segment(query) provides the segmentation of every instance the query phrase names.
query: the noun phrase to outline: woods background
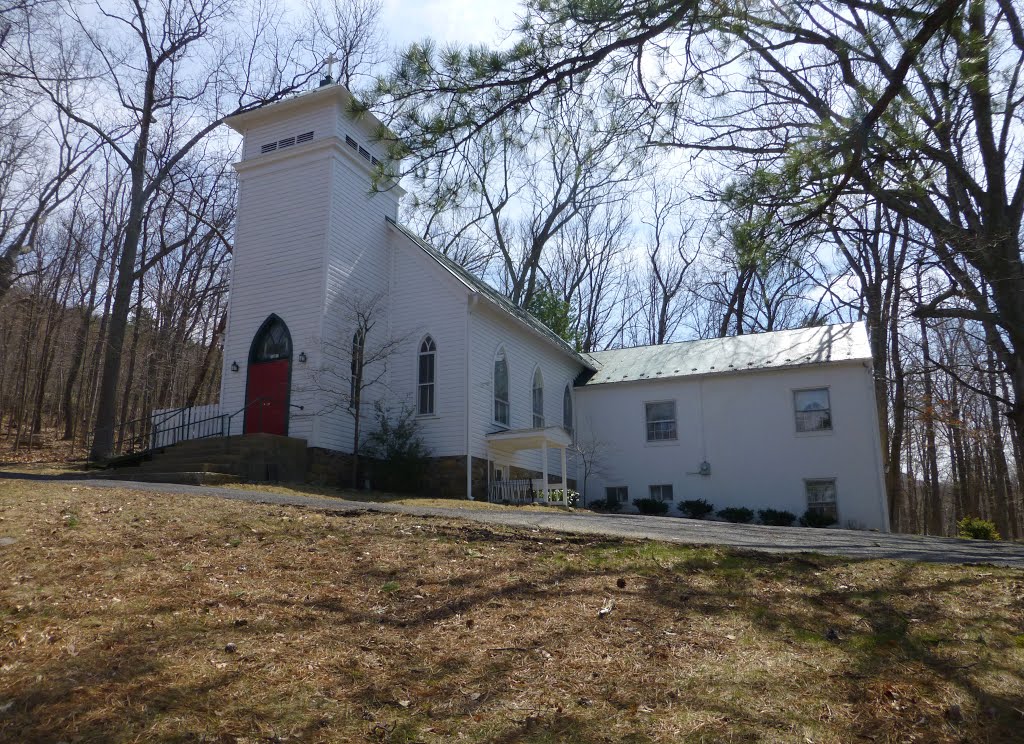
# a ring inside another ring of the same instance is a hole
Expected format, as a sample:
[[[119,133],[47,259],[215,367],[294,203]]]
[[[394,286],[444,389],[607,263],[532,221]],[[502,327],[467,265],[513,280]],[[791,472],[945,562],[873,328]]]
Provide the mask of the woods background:
[[[673,2],[531,3],[507,43],[494,49],[418,46],[390,51],[375,0],[283,6],[245,2],[0,2],[0,461],[60,440],[68,458],[115,451],[121,425],[159,409],[217,402],[233,233],[236,142],[218,125],[223,117],[314,87],[331,51],[342,59],[334,74],[392,125],[407,187],[404,220],[435,246],[485,277],[584,351],[864,319],[870,328],[893,525],[898,530],[950,535],[965,514],[993,519],[1005,537],[1024,536],[1024,363],[1024,274],[1021,267],[1023,30],[1012,2],[796,2],[735,8]]]

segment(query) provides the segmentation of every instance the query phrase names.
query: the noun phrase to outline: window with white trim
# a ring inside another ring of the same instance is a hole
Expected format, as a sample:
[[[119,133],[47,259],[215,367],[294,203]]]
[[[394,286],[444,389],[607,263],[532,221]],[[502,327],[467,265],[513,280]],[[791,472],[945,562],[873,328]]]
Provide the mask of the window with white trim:
[[[533,423],[533,428],[542,428],[545,426],[544,407],[544,393],[543,376],[539,367],[535,371],[533,378],[532,389],[532,401]]]
[[[667,502],[673,501],[673,484],[659,484],[657,485],[650,485],[649,488],[650,498],[658,501]]]
[[[572,398],[571,385],[567,384],[564,390],[563,397],[563,428],[571,435],[573,432],[573,403]]]
[[[609,503],[613,502],[624,503],[628,503],[628,487],[624,486],[613,486],[611,487],[606,487],[606,501]]]
[[[436,362],[436,346],[431,336],[427,335],[421,342],[418,353],[418,375],[417,379],[418,415],[432,415],[435,411],[435,384]]]
[[[677,440],[676,417],[676,406],[675,401],[664,401],[662,402],[650,402],[645,404],[646,426],[646,437],[648,442]]]
[[[509,376],[507,359],[504,349],[500,349],[494,361],[493,376],[493,387],[494,421],[499,424],[509,427],[510,417],[509,392]]]
[[[832,431],[832,425],[829,388],[817,388],[794,391],[794,402],[797,432],[811,432]]]
[[[806,479],[805,484],[808,511],[823,517],[829,518],[834,521],[838,520],[836,492],[836,479]]]

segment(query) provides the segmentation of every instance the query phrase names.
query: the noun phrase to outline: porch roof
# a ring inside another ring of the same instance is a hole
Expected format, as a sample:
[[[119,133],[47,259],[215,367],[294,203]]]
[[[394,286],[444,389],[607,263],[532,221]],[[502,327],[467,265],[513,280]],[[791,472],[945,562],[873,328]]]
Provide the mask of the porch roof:
[[[539,449],[545,444],[554,447],[569,447],[572,443],[571,435],[561,426],[549,426],[536,428],[501,430],[485,434],[485,441],[493,448],[508,451],[515,451],[527,449]]]

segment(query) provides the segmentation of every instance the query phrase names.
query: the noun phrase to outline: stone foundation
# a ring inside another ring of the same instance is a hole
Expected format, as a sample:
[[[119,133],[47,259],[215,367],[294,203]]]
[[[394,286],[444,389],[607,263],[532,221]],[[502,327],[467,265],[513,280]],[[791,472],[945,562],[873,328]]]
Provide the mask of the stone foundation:
[[[427,497],[451,499],[466,499],[465,456],[445,456],[430,458],[417,495]],[[351,479],[352,455],[322,448],[308,448],[306,481],[314,484],[345,488],[353,487]],[[472,495],[475,500],[487,501],[489,460],[472,457]],[[375,487],[374,470],[387,466],[373,458],[360,456],[359,488],[363,488],[368,480],[371,487]],[[542,472],[511,466],[509,477],[515,479],[541,479]],[[548,483],[555,484],[559,482],[559,474],[549,473]],[[569,478],[568,483],[570,489],[576,490],[576,480]]]

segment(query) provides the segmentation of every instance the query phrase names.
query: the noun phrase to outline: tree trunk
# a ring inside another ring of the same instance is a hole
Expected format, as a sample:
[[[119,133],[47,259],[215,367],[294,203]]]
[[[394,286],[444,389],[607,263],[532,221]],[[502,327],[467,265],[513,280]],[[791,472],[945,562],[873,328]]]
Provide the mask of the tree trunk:
[[[106,460],[113,452],[115,423],[123,350],[135,279],[134,272],[143,223],[145,201],[143,187],[146,150],[144,143],[148,139],[141,135],[136,147],[136,161],[132,167],[132,182],[130,208],[118,266],[115,289],[109,320],[103,358],[102,372],[95,418],[95,433],[89,457],[94,461]]]
[[[927,325],[922,317],[920,323],[923,363],[922,375],[924,392],[924,398],[922,404],[922,413],[925,443],[925,457],[924,470],[926,485],[925,505],[926,509],[925,520],[927,534],[940,535],[945,533],[945,521],[939,481],[935,430],[934,425],[934,400],[933,385],[930,367],[930,349]]]

